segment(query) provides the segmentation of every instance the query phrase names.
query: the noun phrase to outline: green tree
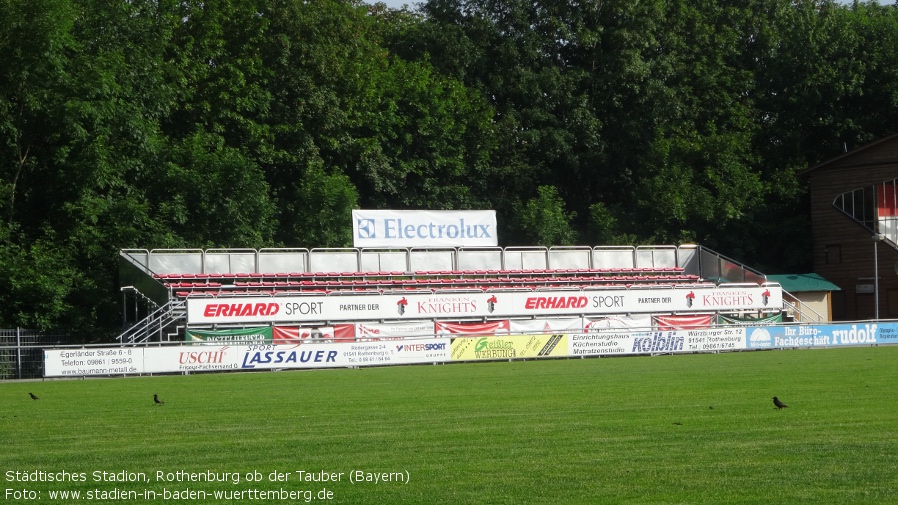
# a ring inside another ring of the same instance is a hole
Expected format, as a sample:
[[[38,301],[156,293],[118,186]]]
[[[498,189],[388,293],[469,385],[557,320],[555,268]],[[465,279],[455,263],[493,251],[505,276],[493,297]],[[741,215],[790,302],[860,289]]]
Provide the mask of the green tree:
[[[537,190],[537,196],[527,201],[521,209],[516,213],[519,217],[516,237],[521,245],[561,246],[575,245],[577,241],[577,235],[571,225],[571,220],[576,216],[575,212],[566,211],[563,199],[559,195],[557,189],[551,186],[539,186]]]
[[[583,43],[590,44],[591,32],[583,26],[596,10],[594,5],[551,1],[526,2],[522,1],[497,2],[488,0],[433,0],[424,4],[425,21],[415,30],[405,30],[403,39],[393,42],[397,52],[410,58],[429,59],[442,72],[460,79],[469,87],[480,91],[493,111],[493,132],[497,145],[490,158],[491,199],[499,210],[500,222],[513,219],[511,209],[533,194],[539,184],[553,185],[575,207],[585,208],[596,195],[597,187],[591,183],[602,179],[590,177],[593,171],[604,162],[605,144],[601,134],[602,123],[590,95],[590,68],[578,65],[576,50]]]
[[[154,185],[153,193],[166,195],[165,200],[159,201],[154,214],[157,220],[166,224],[166,232],[153,237],[156,246],[189,248],[204,247],[270,247],[274,225],[271,217],[275,209],[268,196],[268,187],[260,167],[237,149],[226,146],[222,138],[213,134],[197,133],[170,147]]]
[[[18,74],[11,83],[2,83],[4,102],[17,104],[3,109],[16,112],[14,163],[3,167],[4,188],[12,188],[7,208],[10,221],[3,265],[16,265],[8,276],[14,289],[7,295],[19,304],[39,294],[47,298],[36,306],[53,307],[39,318],[43,329],[62,328],[95,338],[116,329],[118,319],[117,249],[141,242],[150,220],[144,192],[146,162],[158,144],[157,123],[169,103],[162,76],[145,71],[153,68],[165,73],[161,52],[167,41],[167,24],[155,1],[122,3],[84,2],[22,2],[26,9],[8,17],[24,24],[20,31],[4,31],[3,43],[22,46],[2,52],[13,55]],[[26,323],[24,313],[3,314],[7,324],[20,325]],[[17,7],[18,2],[3,2],[3,8]],[[8,178],[5,170],[12,165],[14,175]]]
[[[320,166],[311,167],[304,175],[298,188],[294,216],[285,225],[292,221],[295,227],[293,232],[298,244],[306,244],[306,247],[351,247],[353,239],[351,226],[352,210],[358,208],[359,194],[347,176],[340,174],[329,174]]]
[[[33,189],[31,182],[52,142],[63,111],[60,96],[69,80],[66,54],[75,45],[70,33],[75,19],[75,10],[68,0],[33,2],[18,0],[0,1],[0,18],[5,19],[0,37],[0,65],[4,69],[0,74],[0,199],[3,221],[9,224],[25,220],[26,227],[39,219],[28,206],[27,193]]]

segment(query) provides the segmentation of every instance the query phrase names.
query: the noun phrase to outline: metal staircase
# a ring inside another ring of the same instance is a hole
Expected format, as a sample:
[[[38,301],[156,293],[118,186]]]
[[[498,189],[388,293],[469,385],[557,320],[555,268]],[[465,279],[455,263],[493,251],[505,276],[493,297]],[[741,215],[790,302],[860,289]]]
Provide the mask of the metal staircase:
[[[803,305],[799,299],[783,289],[784,317],[789,318],[793,321],[798,323],[819,324],[826,323],[827,319],[809,307]]]
[[[155,337],[161,342],[170,340],[172,335],[177,333],[178,324],[183,324],[186,314],[186,302],[182,299],[173,299],[159,307],[142,320],[134,324],[117,337],[117,340],[123,344],[140,344],[148,342]]]

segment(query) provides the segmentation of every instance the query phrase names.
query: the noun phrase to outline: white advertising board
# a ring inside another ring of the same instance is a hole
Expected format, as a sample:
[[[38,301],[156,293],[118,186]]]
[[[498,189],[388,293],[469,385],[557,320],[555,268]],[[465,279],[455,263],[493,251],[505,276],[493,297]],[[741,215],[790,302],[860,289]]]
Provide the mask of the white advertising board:
[[[428,337],[434,334],[434,321],[403,322],[391,323],[361,322],[356,324],[355,330],[357,339],[361,341],[368,340],[372,341],[381,340],[392,340],[408,338],[415,338]]]
[[[137,374],[143,373],[144,355],[144,348],[136,347],[118,347],[114,348],[49,349],[44,351],[45,377]]]
[[[645,331],[607,330],[586,333],[572,334],[568,341],[570,356],[583,355],[638,354],[655,353],[698,352],[704,352],[746,349],[746,330],[743,326],[742,327],[722,328],[670,331]]]
[[[202,344],[137,348],[100,348],[45,351],[45,377],[200,372],[346,367],[444,362],[450,360],[450,338],[414,340],[340,343],[304,343],[293,345],[210,345]]]
[[[539,316],[662,313],[666,312],[701,313],[720,311],[782,309],[782,290],[778,285],[758,287],[670,287],[651,289],[595,291],[560,291],[460,293],[422,293],[371,295],[337,295],[218,298],[188,298],[187,303],[187,324],[247,323],[291,323],[313,321],[391,320],[441,318],[497,318],[519,316]]]
[[[494,210],[438,211],[412,210],[352,210],[354,248],[373,247],[451,247],[484,246],[494,247],[498,245],[496,215]]]

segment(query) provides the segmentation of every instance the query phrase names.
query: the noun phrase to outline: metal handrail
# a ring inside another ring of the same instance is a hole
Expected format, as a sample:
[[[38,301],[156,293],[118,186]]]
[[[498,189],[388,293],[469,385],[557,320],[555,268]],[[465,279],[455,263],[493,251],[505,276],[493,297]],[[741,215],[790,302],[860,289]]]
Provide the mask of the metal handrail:
[[[813,309],[802,304],[798,298],[784,290],[782,290],[784,307],[787,312],[790,310],[797,315],[796,321],[804,323],[805,322],[818,323],[827,322],[826,318],[818,313]],[[786,299],[787,296],[792,298],[795,302]],[[814,316],[812,318],[808,316]]]
[[[118,341],[124,344],[134,344],[146,342],[153,334],[158,332],[161,336],[166,327],[182,319],[184,314],[185,304],[184,300],[174,299],[161,306],[141,321],[130,327],[117,337]]]

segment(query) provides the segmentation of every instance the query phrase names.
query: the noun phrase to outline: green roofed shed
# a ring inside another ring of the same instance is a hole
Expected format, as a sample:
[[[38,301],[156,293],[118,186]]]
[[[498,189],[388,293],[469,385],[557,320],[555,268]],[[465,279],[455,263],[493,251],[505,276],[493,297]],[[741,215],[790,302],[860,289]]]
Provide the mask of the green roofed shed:
[[[768,282],[776,282],[782,286],[784,293],[784,300],[789,302],[796,306],[797,310],[793,317],[798,321],[805,322],[832,321],[832,307],[831,292],[841,290],[838,286],[828,281],[816,273],[807,273],[805,274],[792,274],[766,275]]]
[[[840,291],[841,289],[836,285],[826,280],[816,273],[809,273],[805,274],[794,274],[766,275],[768,282],[776,282],[780,284],[783,289],[792,293],[812,291]]]

